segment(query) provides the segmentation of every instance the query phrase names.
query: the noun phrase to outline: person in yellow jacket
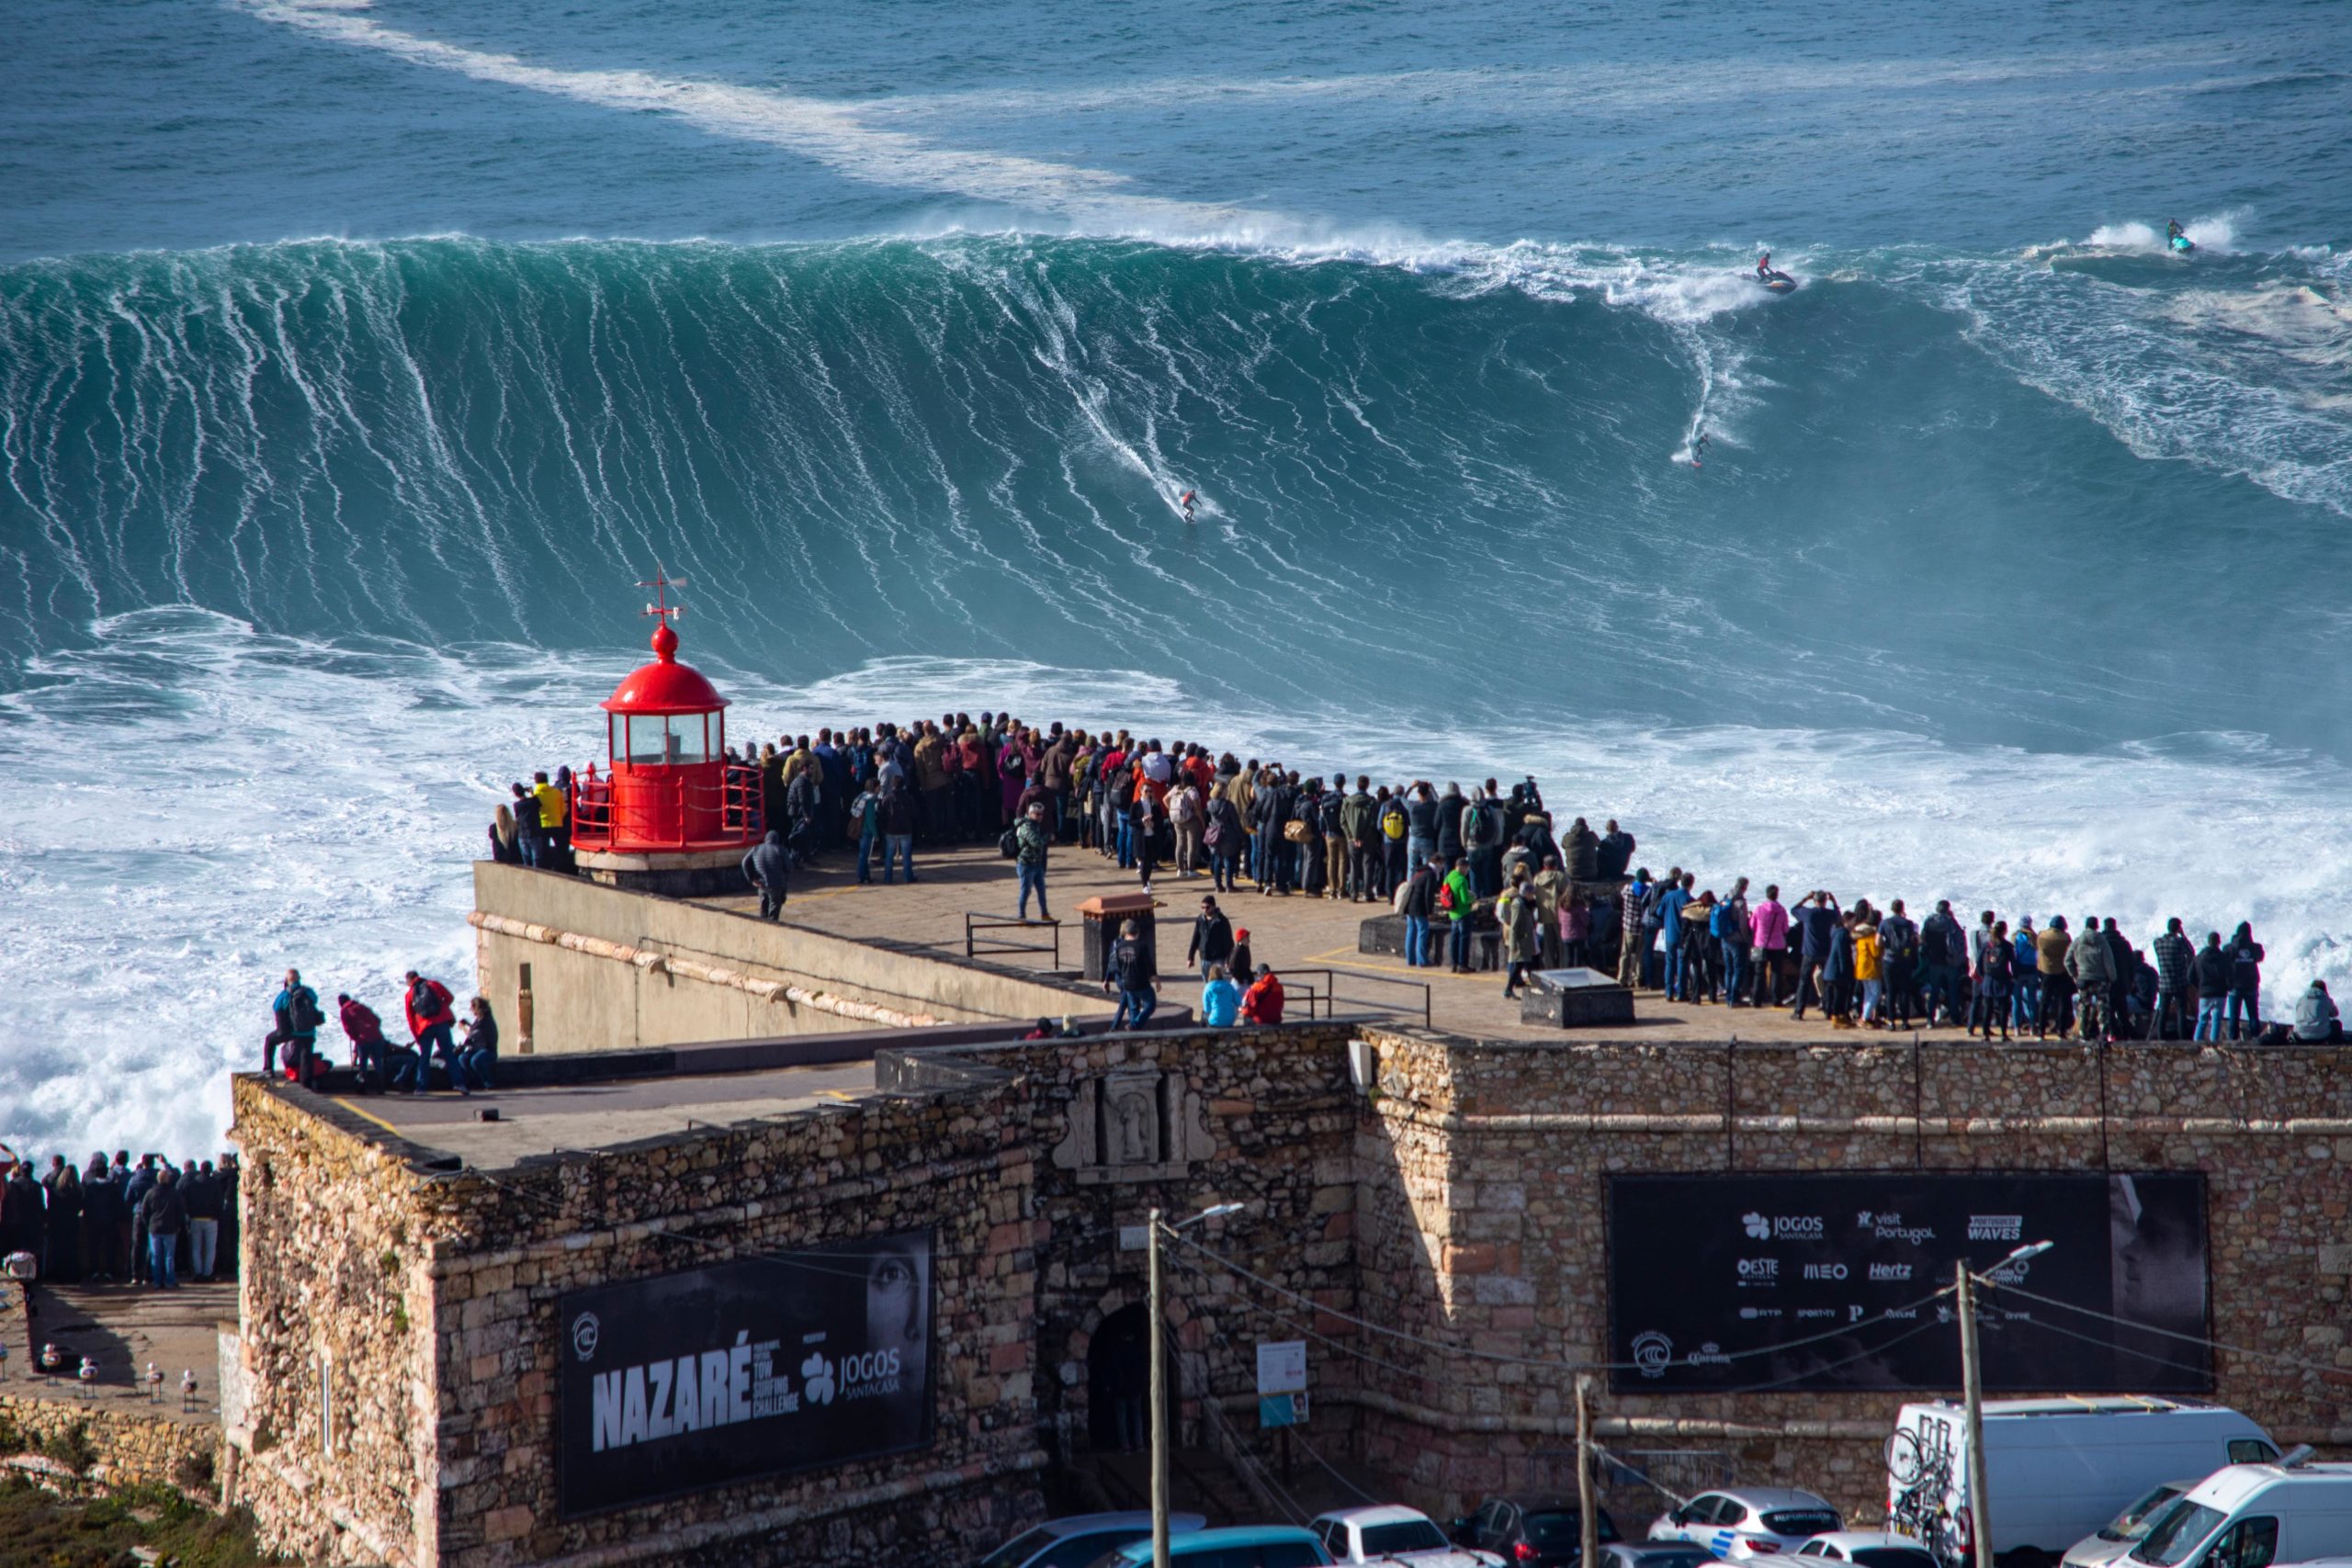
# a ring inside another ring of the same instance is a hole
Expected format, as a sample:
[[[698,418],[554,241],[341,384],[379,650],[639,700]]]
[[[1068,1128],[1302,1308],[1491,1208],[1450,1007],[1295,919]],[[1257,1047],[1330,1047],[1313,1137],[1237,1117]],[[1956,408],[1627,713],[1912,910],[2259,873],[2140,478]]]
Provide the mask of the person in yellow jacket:
[[[1863,997],[1861,1021],[1865,1027],[1883,1028],[1883,952],[1878,926],[1865,923],[1855,929],[1854,939],[1856,976],[1861,985]]]
[[[539,806],[539,825],[544,842],[551,849],[554,864],[558,869],[570,869],[571,863],[569,858],[571,836],[568,819],[569,778],[562,786],[549,782],[549,774],[543,771],[535,773],[531,793]]]

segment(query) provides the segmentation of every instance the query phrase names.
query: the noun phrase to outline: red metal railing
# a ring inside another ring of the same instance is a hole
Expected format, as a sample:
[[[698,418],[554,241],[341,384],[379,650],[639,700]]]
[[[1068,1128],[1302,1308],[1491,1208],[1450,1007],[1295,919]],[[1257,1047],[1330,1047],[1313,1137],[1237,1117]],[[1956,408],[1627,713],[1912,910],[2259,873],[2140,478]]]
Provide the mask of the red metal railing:
[[[609,850],[616,840],[624,846],[682,849],[696,846],[730,846],[756,844],[763,833],[761,774],[754,765],[727,764],[717,784],[680,777],[667,781],[631,778],[624,802],[614,801],[614,780],[590,764],[573,778],[570,801],[571,838],[575,849]],[[707,825],[707,830],[689,834],[689,823]]]

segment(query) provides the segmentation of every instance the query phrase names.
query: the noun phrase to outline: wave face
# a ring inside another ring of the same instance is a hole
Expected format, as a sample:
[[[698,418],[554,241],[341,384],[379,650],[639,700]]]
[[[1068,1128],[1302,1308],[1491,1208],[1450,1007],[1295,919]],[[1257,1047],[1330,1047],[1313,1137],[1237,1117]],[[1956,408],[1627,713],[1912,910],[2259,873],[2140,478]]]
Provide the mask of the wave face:
[[[2352,508],[2346,317],[2331,260],[2219,258],[2200,274],[2088,246],[2055,258],[1809,257],[1807,288],[1782,300],[1749,288],[1728,255],[1644,256],[1603,248],[1464,246],[1331,259],[1066,238],[828,244],[321,243],[25,263],[0,269],[0,537],[7,542],[0,620],[15,661],[120,611],[182,604],[278,633],[603,649],[637,639],[630,583],[659,562],[693,581],[699,651],[797,681],[882,655],[1017,657],[1082,669],[1121,648],[1204,694],[1346,711],[1367,691],[1431,719],[1501,718],[1531,699],[1585,714],[1675,722],[1922,728],[1944,737],[2034,746],[2102,745],[2196,728],[2255,730],[2334,749],[2307,682],[2270,691],[2243,672],[2298,662],[2335,689],[2336,533]]]
[[[2341,256],[2237,249],[2210,225],[2211,249],[2185,265],[2115,231],[2011,255],[1895,251],[1781,254],[1805,286],[1769,298],[1729,250],[1305,243],[1279,249],[1014,236],[759,245],[429,239],[84,256],[0,265],[0,764],[21,802],[0,843],[0,991],[20,1000],[0,1063],[0,1136],[200,1145],[217,1130],[222,1074],[249,1067],[284,964],[385,1004],[406,966],[465,976],[465,860],[504,780],[594,750],[594,706],[642,646],[635,582],[658,562],[689,580],[688,649],[736,697],[736,735],[957,707],[1136,722],[1329,766],[1471,778],[1533,770],[1570,809],[1623,817],[1664,859],[1886,897],[2222,924],[2250,916],[2272,943],[2274,1002],[2310,975],[2352,977],[2328,898],[2352,855],[2342,699],[2352,393]]]

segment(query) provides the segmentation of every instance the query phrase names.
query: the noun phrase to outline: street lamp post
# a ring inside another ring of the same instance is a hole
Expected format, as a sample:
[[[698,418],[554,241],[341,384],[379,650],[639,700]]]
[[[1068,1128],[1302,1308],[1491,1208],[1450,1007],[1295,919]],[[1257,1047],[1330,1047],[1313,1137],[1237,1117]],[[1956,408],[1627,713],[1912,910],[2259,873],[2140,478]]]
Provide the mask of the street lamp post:
[[[1160,1210],[1155,1206],[1148,1213],[1149,1417],[1151,1424],[1151,1486],[1153,1568],[1170,1568],[1170,1458],[1168,1450],[1168,1395],[1164,1324],[1165,1308],[1161,1248],[1162,1231],[1170,1235],[1195,1224],[1240,1212],[1242,1203],[1229,1202],[1213,1206],[1172,1225],[1163,1225]]]
[[[1975,1287],[1981,1278],[1971,1271],[1964,1259],[1956,1264],[1956,1290],[1962,1366],[1970,1529],[1974,1568],[1995,1568],[1988,1506],[1988,1491],[1982,1421],[1983,1382],[1975,1310]],[[2018,1247],[1995,1265],[1987,1274],[2048,1252],[2054,1244],[2045,1241]]]

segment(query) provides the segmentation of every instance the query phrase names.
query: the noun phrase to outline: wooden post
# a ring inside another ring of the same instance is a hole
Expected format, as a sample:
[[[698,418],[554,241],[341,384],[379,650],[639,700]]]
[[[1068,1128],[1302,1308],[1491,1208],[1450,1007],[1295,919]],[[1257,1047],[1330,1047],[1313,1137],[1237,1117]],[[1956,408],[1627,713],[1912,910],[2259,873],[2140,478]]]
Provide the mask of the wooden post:
[[[1982,1372],[1975,1314],[1974,1280],[1964,1259],[1956,1266],[1957,1305],[1960,1325],[1966,1420],[1967,1499],[1975,1568],[1995,1568],[1986,1495],[1985,1461],[1982,1421]]]

